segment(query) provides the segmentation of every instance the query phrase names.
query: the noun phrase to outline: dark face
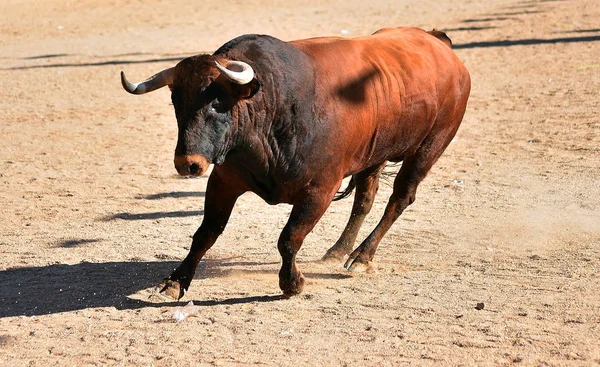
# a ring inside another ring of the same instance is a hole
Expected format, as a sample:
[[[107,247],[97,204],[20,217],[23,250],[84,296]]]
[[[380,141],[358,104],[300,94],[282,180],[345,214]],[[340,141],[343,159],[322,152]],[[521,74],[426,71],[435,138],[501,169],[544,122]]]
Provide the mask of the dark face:
[[[200,55],[182,61],[175,67],[175,75],[172,87],[172,100],[178,124],[178,141],[176,146],[174,163],[179,174],[183,176],[198,176],[203,174],[212,163],[219,164],[223,162],[230,147],[233,122],[231,110],[235,103],[233,96],[231,83],[223,77],[214,65],[215,57],[207,55]]]

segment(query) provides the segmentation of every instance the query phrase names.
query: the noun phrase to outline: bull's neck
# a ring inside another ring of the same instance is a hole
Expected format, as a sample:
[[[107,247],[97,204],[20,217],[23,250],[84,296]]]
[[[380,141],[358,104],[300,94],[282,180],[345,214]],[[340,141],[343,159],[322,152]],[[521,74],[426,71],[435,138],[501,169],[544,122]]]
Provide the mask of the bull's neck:
[[[238,102],[232,110],[233,125],[231,139],[232,144],[229,151],[235,151],[241,154],[244,165],[251,169],[256,173],[261,173],[267,176],[277,165],[277,161],[281,158],[279,148],[279,143],[276,137],[277,122],[276,120],[277,112],[273,105],[263,101],[273,101],[274,96],[267,96],[263,94],[267,91],[263,91],[258,93],[251,99]]]

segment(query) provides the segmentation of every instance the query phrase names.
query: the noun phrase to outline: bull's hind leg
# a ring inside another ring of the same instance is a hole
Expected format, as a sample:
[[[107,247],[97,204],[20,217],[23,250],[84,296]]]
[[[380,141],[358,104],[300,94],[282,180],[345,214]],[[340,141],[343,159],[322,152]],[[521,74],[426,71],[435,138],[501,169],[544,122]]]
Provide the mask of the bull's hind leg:
[[[379,186],[379,178],[383,169],[387,162],[383,162],[381,165],[374,166],[355,174],[353,178],[356,185],[354,202],[349,220],[339,239],[327,252],[323,258],[323,261],[333,261],[338,262],[351,252],[364,219],[371,209],[376,194]]]
[[[354,250],[345,263],[344,267],[350,271],[359,272],[372,270],[372,261],[380,241],[392,225],[407,207],[414,202],[418,185],[424,178],[454,136],[458,127],[458,123],[454,129],[449,129],[445,132],[441,131],[431,133],[423,142],[414,155],[405,157],[401,168],[394,182],[394,188],[381,220],[368,237]]]

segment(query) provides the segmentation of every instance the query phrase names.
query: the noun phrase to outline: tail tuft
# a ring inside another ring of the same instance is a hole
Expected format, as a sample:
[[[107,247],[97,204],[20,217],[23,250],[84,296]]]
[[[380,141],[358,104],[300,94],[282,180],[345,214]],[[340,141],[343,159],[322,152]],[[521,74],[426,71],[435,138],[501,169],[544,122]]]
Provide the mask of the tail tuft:
[[[347,187],[342,191],[338,192],[333,199],[333,201],[337,201],[345,198],[349,196],[355,188],[356,186],[355,181],[353,176],[352,176],[349,182]]]

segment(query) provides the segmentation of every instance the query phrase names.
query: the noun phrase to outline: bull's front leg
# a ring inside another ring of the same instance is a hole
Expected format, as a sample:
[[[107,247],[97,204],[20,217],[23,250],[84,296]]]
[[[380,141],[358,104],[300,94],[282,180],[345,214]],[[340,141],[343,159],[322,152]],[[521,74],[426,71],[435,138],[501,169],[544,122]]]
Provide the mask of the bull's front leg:
[[[285,296],[292,296],[303,292],[304,278],[296,264],[296,256],[306,236],[314,227],[324,213],[331,202],[337,188],[330,189],[312,188],[308,190],[295,201],[293,207],[290,217],[279,238],[278,245],[278,249],[282,257],[282,265],[279,275],[279,285]]]
[[[180,299],[188,289],[200,261],[205,254],[215,242],[224,229],[227,223],[235,203],[237,199],[243,191],[235,188],[226,181],[222,179],[218,172],[213,171],[208,180],[206,192],[204,212],[204,217],[201,225],[195,233],[190,250],[187,256],[174,272],[159,285],[160,293],[175,299]]]

